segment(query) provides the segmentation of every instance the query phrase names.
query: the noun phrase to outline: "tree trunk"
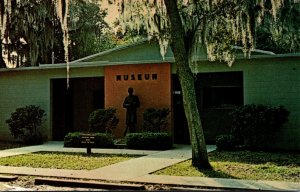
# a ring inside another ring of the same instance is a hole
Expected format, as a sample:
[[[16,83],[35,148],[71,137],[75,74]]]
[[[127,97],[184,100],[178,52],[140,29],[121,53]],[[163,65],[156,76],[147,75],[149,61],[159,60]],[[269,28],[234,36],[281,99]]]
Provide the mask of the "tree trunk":
[[[169,17],[171,25],[171,48],[173,52],[176,63],[177,68],[177,72],[181,86],[182,90],[183,100],[185,113],[187,120],[190,134],[190,138],[192,147],[192,165],[198,168],[211,169],[211,166],[208,160],[208,156],[201,122],[196,100],[195,86],[192,72],[189,66],[188,50],[186,50],[189,46],[185,46],[185,32],[182,24],[177,5],[176,0],[165,0],[165,4],[167,9],[167,13]]]

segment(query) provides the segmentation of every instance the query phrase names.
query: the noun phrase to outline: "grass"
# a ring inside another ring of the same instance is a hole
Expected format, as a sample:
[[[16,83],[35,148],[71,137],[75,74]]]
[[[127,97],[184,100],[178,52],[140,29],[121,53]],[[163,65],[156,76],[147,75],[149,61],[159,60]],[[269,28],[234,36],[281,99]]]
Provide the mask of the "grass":
[[[183,176],[211,177],[218,178],[250,179],[251,180],[274,180],[279,181],[300,182],[300,154],[294,153],[276,153],[258,152],[240,151],[238,152],[213,152],[209,154],[209,159],[213,168],[212,171],[203,170],[199,170],[191,166],[191,160],[186,161],[166,168],[152,174],[164,175]]]
[[[129,155],[122,155],[100,154],[92,154],[89,156],[85,153],[75,153],[53,152],[36,152],[38,153],[33,153],[22,155],[14,156],[10,157],[0,158],[0,165],[3,166],[26,167],[39,168],[48,168],[61,169],[84,170],[90,170],[102,167],[120,162],[134,158],[137,156]]]

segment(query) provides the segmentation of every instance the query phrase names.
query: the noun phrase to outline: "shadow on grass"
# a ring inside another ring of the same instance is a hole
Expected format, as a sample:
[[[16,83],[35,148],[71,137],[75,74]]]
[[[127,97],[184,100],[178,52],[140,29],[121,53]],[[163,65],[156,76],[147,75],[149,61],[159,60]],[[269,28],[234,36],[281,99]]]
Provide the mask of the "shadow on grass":
[[[296,153],[280,152],[273,152],[251,151],[245,151],[223,152],[214,151],[209,154],[209,157],[210,161],[229,162],[235,162],[251,164],[257,164],[272,163],[279,166],[300,166],[300,153]]]
[[[233,179],[237,179],[237,178],[231,175],[221,171],[213,170],[215,169],[210,170],[204,169],[198,169],[198,171],[202,173],[204,175],[206,176],[204,177],[213,178],[218,178]]]

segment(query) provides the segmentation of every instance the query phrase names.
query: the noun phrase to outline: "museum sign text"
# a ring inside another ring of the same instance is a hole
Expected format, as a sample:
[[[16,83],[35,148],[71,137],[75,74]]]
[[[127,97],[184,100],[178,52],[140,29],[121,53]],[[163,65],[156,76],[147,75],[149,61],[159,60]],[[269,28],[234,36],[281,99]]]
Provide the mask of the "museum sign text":
[[[158,75],[154,73],[152,74],[138,74],[122,75],[116,75],[116,81],[121,81],[136,80],[158,80]]]

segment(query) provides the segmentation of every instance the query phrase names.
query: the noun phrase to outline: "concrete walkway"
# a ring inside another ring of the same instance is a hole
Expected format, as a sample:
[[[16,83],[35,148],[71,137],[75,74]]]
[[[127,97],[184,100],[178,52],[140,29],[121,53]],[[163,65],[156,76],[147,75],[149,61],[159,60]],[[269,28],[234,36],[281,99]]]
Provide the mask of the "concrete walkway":
[[[152,175],[151,173],[169,166],[186,160],[191,158],[191,147],[188,145],[176,145],[174,149],[163,151],[150,151],[119,149],[92,149],[92,153],[125,154],[145,155],[144,156],[136,158],[93,170],[72,170],[54,169],[38,168],[18,167],[0,166],[0,174],[28,175],[54,177],[58,177],[78,179],[93,179],[97,180],[124,181],[158,184],[162,184],[203,187],[229,189],[249,189],[272,190],[289,190],[300,191],[300,183],[268,181],[258,181],[214,178],[172,176]],[[85,149],[71,148],[64,148],[62,142],[49,142],[43,145],[20,148],[0,151],[0,157],[4,157],[40,151],[53,151],[76,152],[85,152]],[[215,150],[215,146],[207,146],[209,152]]]

